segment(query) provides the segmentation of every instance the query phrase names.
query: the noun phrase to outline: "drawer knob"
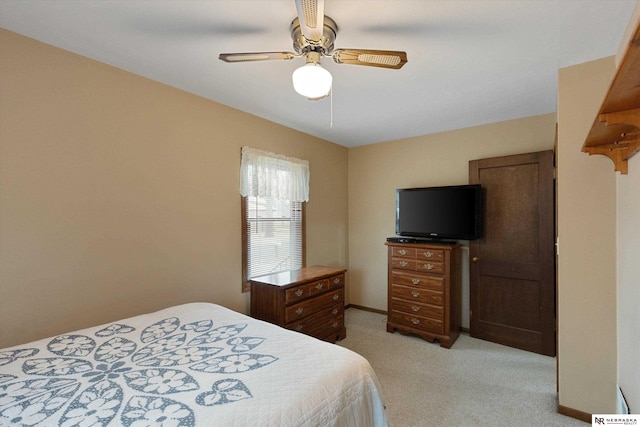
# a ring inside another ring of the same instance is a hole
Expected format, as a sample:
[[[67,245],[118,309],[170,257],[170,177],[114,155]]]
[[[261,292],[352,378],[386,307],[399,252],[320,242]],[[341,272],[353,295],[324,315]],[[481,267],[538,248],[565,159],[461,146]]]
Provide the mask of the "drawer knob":
[[[334,308],[331,313],[333,314],[331,315],[337,315],[339,310],[336,308]]]
[[[301,315],[303,313],[304,309],[303,307],[298,307],[300,308],[297,308],[295,312],[297,313],[295,314]]]
[[[431,251],[427,251],[423,253],[425,257],[429,258],[433,257],[434,253],[430,252]]]
[[[337,285],[338,284],[340,283],[340,279],[339,278],[335,278],[333,281],[333,283]]]
[[[419,312],[420,311],[420,307],[418,306],[411,306],[412,311],[417,312]]]
[[[304,293],[302,289],[299,289],[295,291],[295,295],[299,297],[303,295],[303,293]]]
[[[323,284],[321,283],[317,283],[319,284],[315,284],[317,285],[315,286],[317,290],[321,290],[323,288]]]
[[[339,294],[335,294],[334,296],[333,294],[333,300],[337,301],[340,297]]]
[[[418,285],[420,283],[420,279],[412,278],[411,280],[414,285]]]
[[[338,327],[339,325],[340,324],[336,321],[337,322],[333,322],[332,325],[332,326],[334,329]]]
[[[420,292],[416,291],[411,291],[411,295],[414,297],[416,297],[416,298],[420,296]]]
[[[397,252],[401,255],[406,255],[407,253],[407,251],[403,249],[402,249]]]
[[[421,324],[420,323],[420,319],[415,318],[411,318],[411,322],[415,325]]]
[[[426,264],[424,264],[424,268],[428,270],[432,270],[434,267],[435,266],[429,263]]]
[[[302,324],[298,324],[295,329],[297,330],[295,331],[301,331],[303,329],[303,325]]]
[[[406,267],[408,264],[409,263],[405,261],[401,261],[400,263],[399,261],[399,265],[402,267]]]

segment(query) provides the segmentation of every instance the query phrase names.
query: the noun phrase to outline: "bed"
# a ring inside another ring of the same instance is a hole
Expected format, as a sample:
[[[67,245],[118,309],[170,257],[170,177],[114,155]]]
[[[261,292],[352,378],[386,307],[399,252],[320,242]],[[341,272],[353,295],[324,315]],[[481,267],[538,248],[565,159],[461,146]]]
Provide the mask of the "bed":
[[[77,425],[154,426],[388,426],[377,377],[368,362],[352,351],[249,317],[214,304],[190,303],[83,330],[0,350],[0,425],[73,426]]]

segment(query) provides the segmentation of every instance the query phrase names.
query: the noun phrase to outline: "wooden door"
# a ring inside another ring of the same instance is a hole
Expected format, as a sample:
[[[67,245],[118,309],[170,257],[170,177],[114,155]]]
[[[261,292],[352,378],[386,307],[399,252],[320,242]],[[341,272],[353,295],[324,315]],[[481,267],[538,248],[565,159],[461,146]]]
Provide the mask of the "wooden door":
[[[482,239],[470,241],[470,328],[471,336],[530,351],[552,356],[556,355],[555,322],[555,302],[554,195],[553,150],[534,153],[469,161],[469,181],[473,184],[481,184],[484,192],[484,227]]]

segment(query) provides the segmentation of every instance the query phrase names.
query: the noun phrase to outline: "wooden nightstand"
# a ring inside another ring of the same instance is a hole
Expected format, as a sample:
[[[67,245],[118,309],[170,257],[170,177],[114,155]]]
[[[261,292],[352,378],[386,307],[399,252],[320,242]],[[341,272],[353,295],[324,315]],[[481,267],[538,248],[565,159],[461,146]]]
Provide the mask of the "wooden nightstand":
[[[285,272],[257,277],[250,280],[251,288],[251,316],[293,330],[327,341],[334,342],[346,338],[346,329],[344,323],[344,297],[345,275],[346,269],[323,266],[313,266]]]

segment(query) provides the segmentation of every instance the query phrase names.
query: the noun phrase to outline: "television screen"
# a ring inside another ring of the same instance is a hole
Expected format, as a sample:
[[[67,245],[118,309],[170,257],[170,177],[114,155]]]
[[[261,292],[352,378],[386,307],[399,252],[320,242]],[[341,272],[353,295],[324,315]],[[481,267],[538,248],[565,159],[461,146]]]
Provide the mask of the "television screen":
[[[479,184],[470,185],[401,189],[396,190],[396,234],[403,236],[439,239],[454,239],[471,240],[480,238],[482,222],[482,190]]]

